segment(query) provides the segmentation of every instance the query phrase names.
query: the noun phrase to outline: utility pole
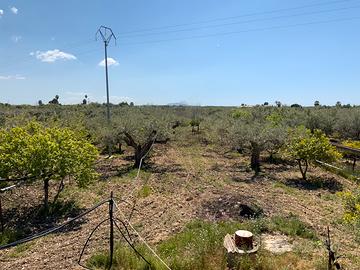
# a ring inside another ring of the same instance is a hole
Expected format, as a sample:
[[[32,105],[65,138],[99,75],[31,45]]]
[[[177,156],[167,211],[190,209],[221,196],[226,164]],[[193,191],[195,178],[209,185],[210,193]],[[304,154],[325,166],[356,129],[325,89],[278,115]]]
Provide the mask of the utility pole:
[[[105,64],[106,82],[106,86],[107,106],[107,120],[109,127],[110,125],[110,109],[109,90],[108,70],[107,52],[107,48],[111,41],[113,37],[116,45],[116,37],[113,32],[111,28],[103,26],[100,26],[100,27],[96,33],[96,40],[100,34],[101,37],[103,42],[104,42],[105,54]]]

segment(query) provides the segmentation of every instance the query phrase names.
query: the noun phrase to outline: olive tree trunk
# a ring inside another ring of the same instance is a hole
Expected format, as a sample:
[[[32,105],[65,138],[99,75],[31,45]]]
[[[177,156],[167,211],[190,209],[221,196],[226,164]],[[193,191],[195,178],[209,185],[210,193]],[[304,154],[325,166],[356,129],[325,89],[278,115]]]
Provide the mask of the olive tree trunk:
[[[124,139],[127,145],[134,148],[134,166],[135,168],[139,168],[141,164],[142,160],[147,154],[150,150],[156,138],[156,131],[152,131],[151,133],[144,144],[142,144],[135,142],[134,138],[129,133],[125,132],[125,137]]]

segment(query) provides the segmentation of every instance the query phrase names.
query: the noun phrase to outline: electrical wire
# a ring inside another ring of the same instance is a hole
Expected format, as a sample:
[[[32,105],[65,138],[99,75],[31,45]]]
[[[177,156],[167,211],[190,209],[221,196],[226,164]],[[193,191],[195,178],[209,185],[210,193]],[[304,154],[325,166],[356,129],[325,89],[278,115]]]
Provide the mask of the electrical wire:
[[[132,34],[132,33],[147,32],[157,30],[187,26],[199,24],[203,24],[212,22],[229,20],[247,17],[254,16],[272,14],[287,11],[297,10],[302,9],[321,6],[336,4],[343,3],[353,2],[354,0],[339,0],[335,1],[330,1],[305,5],[294,7],[278,9],[271,10],[258,12],[249,13],[235,16],[225,17],[205,20],[189,23],[178,24],[162,26],[159,27],[140,29],[130,31],[122,32],[118,33],[121,35]],[[359,1],[355,0],[357,2]]]
[[[260,28],[256,28],[237,31],[224,32],[214,33],[215,34],[195,35],[186,37],[166,39],[152,40],[141,42],[133,42],[123,43],[121,44],[122,46],[127,45],[140,45],[145,44],[158,43],[174,41],[179,41],[186,40],[199,39],[211,37],[223,36],[234,35],[243,33],[258,32],[271,30],[284,29],[289,29],[295,27],[307,26],[312,25],[325,24],[339,22],[344,22],[348,21],[359,20],[360,18],[360,17],[353,17],[349,18],[344,18],[328,20],[320,21],[316,21],[304,23],[286,25],[282,26],[276,26]]]
[[[124,38],[128,38],[148,36],[158,35],[165,34],[170,34],[182,32],[186,32],[205,29],[219,28],[220,27],[235,25],[244,24],[255,22],[259,22],[276,20],[290,18],[306,16],[333,12],[347,10],[360,8],[360,5],[355,6],[347,7],[333,9],[316,11],[300,13],[296,14],[284,15],[266,18],[254,19],[244,21],[240,21],[221,24],[210,25],[183,29],[173,30],[160,32],[150,33],[137,34],[121,36]]]
[[[181,32],[188,32],[208,28],[213,28],[233,25],[253,22],[275,20],[283,18],[288,18],[316,14],[320,13],[331,12],[349,9],[358,8],[359,6],[346,7],[326,10],[322,10],[289,15],[283,15],[275,17],[255,19],[244,21],[198,27],[153,33],[143,33],[164,29],[169,29],[182,26],[186,26],[233,19],[269,14],[302,9],[322,6],[343,3],[347,3],[354,2],[354,0],[345,0],[340,1],[332,1],[312,4],[295,7],[245,14],[237,16],[218,18],[201,21],[192,23],[188,23],[151,28],[125,32],[119,34],[128,39],[137,37],[176,33]],[[214,33],[196,35],[174,38],[149,40],[129,42],[120,42],[121,46],[127,46],[160,43],[175,41],[199,39],[211,37],[235,35],[243,33],[256,32],[291,28],[303,26],[341,22],[356,20],[360,20],[360,17],[352,17],[350,18],[345,18],[333,19],[285,25],[272,26],[268,27],[239,30],[240,31],[233,31]],[[61,50],[81,47],[85,44],[88,44],[93,41],[89,39],[84,41],[74,42],[60,48]],[[20,66],[16,59],[12,59],[10,63],[4,65],[2,69],[0,66],[0,72],[8,71],[9,67]],[[102,48],[98,48],[87,51],[76,53],[76,57],[84,55],[100,50]],[[33,61],[33,57],[21,62],[20,64],[27,64]]]

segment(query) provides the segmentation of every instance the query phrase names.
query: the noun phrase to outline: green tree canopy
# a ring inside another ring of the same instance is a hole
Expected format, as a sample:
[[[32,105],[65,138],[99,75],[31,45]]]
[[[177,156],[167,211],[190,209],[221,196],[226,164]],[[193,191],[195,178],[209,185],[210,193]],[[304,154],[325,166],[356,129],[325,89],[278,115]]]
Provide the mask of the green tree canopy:
[[[36,180],[42,180],[44,183],[44,205],[47,212],[49,197],[49,180],[60,181],[60,185],[59,192],[63,189],[63,181],[66,176],[72,176],[79,186],[86,186],[95,178],[96,174],[93,167],[94,163],[97,158],[97,149],[85,139],[82,134],[66,128],[50,127],[45,127],[36,122],[32,122],[24,127],[16,127],[9,129],[0,129],[0,177],[5,178],[13,178],[30,177]]]
[[[330,162],[339,159],[341,155],[334,146],[332,146],[329,140],[323,132],[319,130],[314,130],[313,133],[309,130],[301,127],[300,128],[293,130],[289,140],[287,144],[287,153],[298,162],[299,168],[301,173],[304,180],[306,180],[306,176],[308,168],[310,162],[314,162],[318,160],[323,161]]]

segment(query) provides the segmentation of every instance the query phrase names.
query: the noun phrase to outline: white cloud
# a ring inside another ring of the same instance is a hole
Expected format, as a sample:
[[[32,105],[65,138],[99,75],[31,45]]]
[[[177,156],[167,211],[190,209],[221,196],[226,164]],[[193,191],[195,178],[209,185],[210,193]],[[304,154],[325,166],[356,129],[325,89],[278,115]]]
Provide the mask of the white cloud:
[[[38,59],[43,62],[52,63],[58,60],[75,60],[77,59],[74,55],[67,53],[61,51],[57,49],[53,49],[55,50],[49,50],[45,52],[41,51],[31,52],[30,54],[31,56],[35,56]]]
[[[12,13],[16,15],[17,13],[18,15],[18,9],[15,7],[11,7],[10,9]]]
[[[4,12],[1,8],[0,11],[0,19],[4,13]]]
[[[119,65],[118,61],[117,61],[114,59],[109,57],[107,58],[108,66],[117,66]],[[101,61],[98,65],[104,67],[105,65],[105,59]]]
[[[22,38],[22,36],[17,36],[15,35],[11,37],[11,39],[14,43],[18,43]]]
[[[0,80],[25,80],[26,78],[26,77],[19,75],[11,75],[1,76],[0,74]]]

